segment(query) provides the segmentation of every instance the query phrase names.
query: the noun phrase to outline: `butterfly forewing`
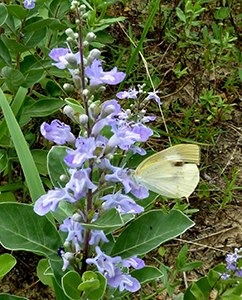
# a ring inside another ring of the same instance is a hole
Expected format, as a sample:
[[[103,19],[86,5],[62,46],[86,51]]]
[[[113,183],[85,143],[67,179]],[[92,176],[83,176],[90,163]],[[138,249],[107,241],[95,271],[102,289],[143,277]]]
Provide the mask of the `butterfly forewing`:
[[[189,144],[182,144],[168,148],[153,155],[144,160],[137,168],[135,177],[138,182],[139,183],[148,189],[167,197],[177,198],[188,197],[193,192],[199,181],[199,171],[196,165],[199,163],[200,155],[199,147],[197,145]]]

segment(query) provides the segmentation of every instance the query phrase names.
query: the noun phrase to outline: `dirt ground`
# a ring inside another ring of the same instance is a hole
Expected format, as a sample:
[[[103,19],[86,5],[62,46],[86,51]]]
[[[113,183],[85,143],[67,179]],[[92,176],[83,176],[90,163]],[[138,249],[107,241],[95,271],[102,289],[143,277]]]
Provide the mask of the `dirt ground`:
[[[205,183],[209,188],[210,196],[199,198],[197,189],[189,199],[190,207],[200,211],[192,215],[191,219],[195,222],[195,226],[190,229],[181,236],[162,245],[165,249],[165,255],[161,258],[156,249],[146,256],[146,263],[158,266],[153,257],[157,258],[166,265],[173,269],[175,262],[175,258],[183,245],[188,243],[188,254],[191,261],[204,261],[203,265],[195,270],[182,275],[183,281],[176,292],[185,291],[186,285],[206,275],[210,269],[225,261],[226,254],[233,252],[235,247],[242,248],[242,221],[241,217],[242,197],[242,190],[238,188],[231,191],[233,198],[224,208],[219,207],[223,200],[220,200],[230,196],[227,184],[222,173],[226,175],[230,183],[238,171],[238,175],[234,187],[242,187],[242,157],[241,153],[242,141],[242,129],[241,125],[242,115],[242,92],[238,90],[238,96],[235,101],[236,105],[229,119],[212,124],[214,131],[220,131],[213,136],[214,144],[207,140],[206,145],[201,145],[201,183]],[[36,267],[40,258],[32,253],[18,251],[11,252],[18,261],[15,267],[0,283],[0,293],[7,293],[25,297],[31,299],[54,300],[55,296],[51,289],[39,282],[36,273]],[[177,93],[168,98],[164,99],[164,107],[171,109],[174,102],[178,99],[183,109],[189,109],[192,103],[197,102],[202,85],[214,84],[214,78],[206,78],[206,73],[199,83],[199,90],[195,77]],[[124,15],[128,18],[124,23],[126,31],[130,23],[138,39],[142,30],[139,26],[140,19],[136,17],[138,11],[137,5],[122,5],[120,10],[113,8],[112,15]],[[159,65],[163,74],[171,67],[173,59],[172,49],[168,47],[162,50],[157,47],[157,43],[146,50],[147,57],[161,50],[162,61]],[[118,24],[109,29],[117,43],[125,47],[129,47],[129,43]],[[175,81],[163,90],[168,94],[182,87],[186,79],[179,82]],[[167,300],[172,299],[165,292],[153,298],[160,300]],[[149,284],[144,289],[147,293],[151,293],[155,290]],[[165,120],[168,125],[174,121],[170,115],[170,119]],[[161,137],[158,143],[164,143],[167,139]],[[173,80],[166,76],[164,84]],[[0,246],[0,254],[8,252]],[[221,94],[225,91],[217,89]],[[162,204],[157,203],[157,208]],[[158,120],[162,122],[161,116]],[[157,63],[154,59],[153,64]],[[171,201],[170,206],[174,205]]]

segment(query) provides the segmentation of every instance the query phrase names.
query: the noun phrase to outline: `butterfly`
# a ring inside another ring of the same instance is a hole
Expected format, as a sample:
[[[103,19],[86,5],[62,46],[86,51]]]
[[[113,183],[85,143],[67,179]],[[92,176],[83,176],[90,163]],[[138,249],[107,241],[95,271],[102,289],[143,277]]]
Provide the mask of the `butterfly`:
[[[200,161],[200,146],[193,144],[180,144],[168,148],[160,152],[153,154],[140,163],[136,169],[134,175],[136,182],[146,188],[152,191],[169,198],[176,198],[189,197],[195,189],[199,181],[199,170],[197,166]]]

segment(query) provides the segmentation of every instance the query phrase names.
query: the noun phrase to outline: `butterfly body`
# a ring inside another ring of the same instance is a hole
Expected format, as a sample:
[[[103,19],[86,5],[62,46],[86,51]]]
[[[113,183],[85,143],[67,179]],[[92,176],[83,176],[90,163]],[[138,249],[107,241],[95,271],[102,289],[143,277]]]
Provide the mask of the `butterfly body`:
[[[189,197],[196,187],[199,181],[199,171],[197,166],[200,160],[200,151],[199,146],[192,144],[181,144],[179,145],[173,146],[155,154],[147,158],[142,162],[140,164],[135,171],[135,178],[138,183],[148,189],[164,196],[171,198]]]

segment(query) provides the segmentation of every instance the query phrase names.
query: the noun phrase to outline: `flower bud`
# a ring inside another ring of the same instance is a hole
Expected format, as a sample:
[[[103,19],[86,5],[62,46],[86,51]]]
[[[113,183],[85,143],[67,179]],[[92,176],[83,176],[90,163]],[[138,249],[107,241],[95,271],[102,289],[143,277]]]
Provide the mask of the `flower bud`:
[[[81,6],[80,4],[79,10],[82,11],[86,10],[86,5],[82,4]]]
[[[63,89],[67,92],[71,92],[70,93],[74,91],[74,86],[68,83],[66,83],[63,85]]]
[[[97,118],[100,112],[100,110],[97,106],[96,104],[92,103],[89,108],[90,108],[91,113],[94,119],[98,119]]]
[[[72,117],[75,113],[73,109],[68,105],[66,105],[63,109],[63,113],[67,115],[68,117]]]
[[[109,160],[112,160],[113,158],[113,154],[112,153],[108,153],[105,157],[106,158]]]
[[[107,89],[106,88],[105,86],[101,86],[98,88],[98,92],[103,92]]]
[[[87,58],[87,65],[91,65],[91,64],[93,61],[94,60],[98,58],[99,58],[99,57],[101,54],[100,50],[96,49],[92,49],[94,50],[91,50]]]
[[[72,53],[68,53],[65,55],[65,60],[72,66],[72,70],[74,68],[77,68],[77,61],[75,55]]]
[[[74,37],[76,40],[79,36],[79,34],[78,33],[74,33]]]
[[[84,89],[83,91],[83,95],[87,97],[88,97],[88,96],[90,93],[91,92],[87,89]]]
[[[69,28],[65,30],[66,35],[69,37],[73,38],[74,39],[75,38],[73,30],[70,28]]]
[[[63,174],[59,177],[61,182],[68,182],[70,178],[64,174]]]
[[[79,1],[74,0],[71,2],[71,6],[75,8],[73,9],[77,8],[79,3],[77,2]]]
[[[113,113],[115,110],[115,106],[113,105],[109,105],[105,107],[102,113],[102,114],[101,118],[105,118],[109,115]]]
[[[96,36],[93,32],[89,32],[86,37],[86,39],[88,42],[92,42],[96,37]]]
[[[81,124],[83,126],[87,124],[88,120],[88,116],[85,114],[81,114],[79,117],[80,126]]]
[[[80,222],[79,223],[83,222],[83,218],[82,217],[79,213],[75,213],[72,217],[72,220],[76,222]]]
[[[88,41],[84,41],[83,43],[83,47],[86,48],[89,46],[89,42]]]
[[[73,38],[69,37],[66,38],[68,39],[66,39],[68,43],[73,42],[74,42]]]

